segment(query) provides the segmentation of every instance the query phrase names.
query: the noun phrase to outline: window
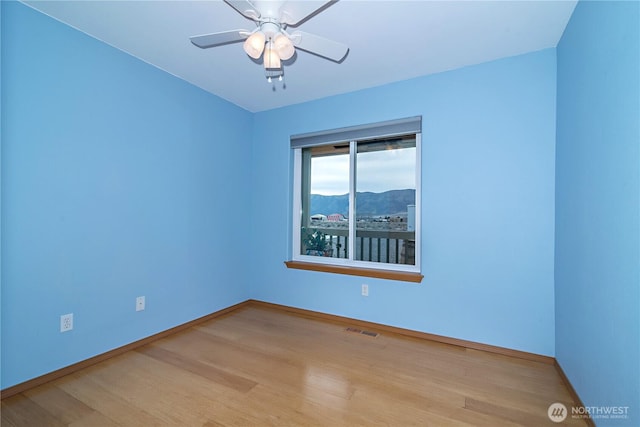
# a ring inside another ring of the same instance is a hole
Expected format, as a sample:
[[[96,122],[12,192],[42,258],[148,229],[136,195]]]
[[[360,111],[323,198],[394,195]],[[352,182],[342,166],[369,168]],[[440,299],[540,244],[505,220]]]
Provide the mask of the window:
[[[294,160],[293,235],[292,260],[304,263],[304,268],[364,275],[380,276],[374,273],[379,270],[413,273],[411,281],[419,276],[420,244],[420,138],[421,118],[416,117],[375,124],[295,136],[291,138]],[[339,270],[314,267],[309,266],[337,266]],[[294,262],[287,266],[301,267]]]

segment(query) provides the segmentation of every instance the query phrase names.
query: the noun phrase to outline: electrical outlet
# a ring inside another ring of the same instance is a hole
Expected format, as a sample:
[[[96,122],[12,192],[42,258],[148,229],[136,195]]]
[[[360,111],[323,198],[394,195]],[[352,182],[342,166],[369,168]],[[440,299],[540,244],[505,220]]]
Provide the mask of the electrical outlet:
[[[362,284],[361,291],[362,296],[369,296],[369,289],[367,284]]]
[[[70,313],[69,314],[61,315],[60,318],[60,332],[65,332],[69,331],[73,329],[73,315],[74,314]]]
[[[145,296],[140,296],[136,298],[136,311],[141,311],[145,310]]]

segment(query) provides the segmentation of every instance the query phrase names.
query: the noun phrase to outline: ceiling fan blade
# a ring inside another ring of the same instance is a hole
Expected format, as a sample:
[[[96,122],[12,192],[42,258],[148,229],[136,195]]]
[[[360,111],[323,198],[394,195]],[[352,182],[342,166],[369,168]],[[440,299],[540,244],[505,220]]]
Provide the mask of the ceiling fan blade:
[[[291,40],[296,48],[306,51],[331,60],[335,62],[341,62],[347,54],[349,50],[347,45],[319,36],[300,31],[297,31],[291,35]]]
[[[248,0],[223,0],[244,16],[250,19],[254,20],[259,19],[261,15],[257,8]]]
[[[287,25],[294,26],[298,25],[332,3],[334,3],[338,0],[312,0],[302,1],[297,0],[293,1],[285,1],[281,7],[279,12],[280,16],[280,23]]]
[[[241,41],[247,38],[252,33],[249,31],[240,29],[238,30],[233,30],[190,37],[191,42],[195,45],[203,49],[217,46]]]

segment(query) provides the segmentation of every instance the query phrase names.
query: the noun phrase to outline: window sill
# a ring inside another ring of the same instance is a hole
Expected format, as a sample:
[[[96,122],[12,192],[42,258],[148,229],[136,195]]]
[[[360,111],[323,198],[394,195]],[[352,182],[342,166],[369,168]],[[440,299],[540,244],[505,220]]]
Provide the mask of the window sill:
[[[421,282],[424,276],[419,273],[389,270],[384,270],[345,266],[331,265],[297,261],[284,261],[287,268],[324,272],[349,275],[369,277],[418,283]]]

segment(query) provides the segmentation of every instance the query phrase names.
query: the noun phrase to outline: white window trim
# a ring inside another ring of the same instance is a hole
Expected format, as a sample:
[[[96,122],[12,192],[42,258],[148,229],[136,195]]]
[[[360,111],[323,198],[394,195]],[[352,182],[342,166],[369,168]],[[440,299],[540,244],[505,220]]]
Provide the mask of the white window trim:
[[[415,248],[415,265],[383,263],[341,258],[311,256],[301,254],[300,237],[302,210],[301,184],[302,164],[302,148],[297,147],[293,148],[294,157],[293,194],[292,249],[291,260],[316,264],[332,265],[357,268],[417,273],[421,272],[422,235],[421,230],[421,206],[421,162],[421,133],[417,132],[416,137],[416,195],[415,226],[416,243]],[[348,253],[351,258],[355,252],[355,217],[351,214],[355,209],[355,154],[356,140],[351,140],[350,147],[349,207],[349,246]]]

